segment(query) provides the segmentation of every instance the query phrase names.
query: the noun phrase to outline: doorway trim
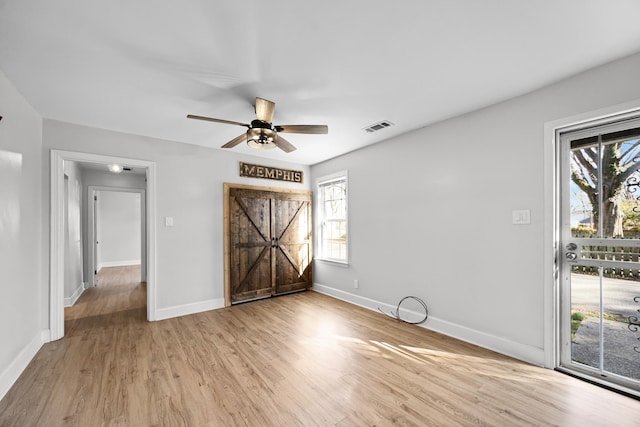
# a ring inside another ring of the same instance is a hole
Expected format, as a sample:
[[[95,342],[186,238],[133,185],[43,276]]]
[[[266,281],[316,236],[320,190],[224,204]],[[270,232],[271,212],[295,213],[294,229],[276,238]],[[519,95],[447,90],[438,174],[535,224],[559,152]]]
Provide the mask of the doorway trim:
[[[637,116],[640,111],[640,98],[629,102],[592,111],[544,123],[543,172],[544,199],[543,216],[543,287],[544,309],[543,313],[544,325],[544,367],[552,369],[558,368],[560,361],[559,334],[559,316],[560,304],[559,267],[556,262],[558,251],[560,227],[559,209],[560,205],[558,182],[560,161],[559,156],[560,133],[608,122],[627,117]]]
[[[150,161],[52,149],[50,163],[50,302],[49,325],[51,341],[58,340],[64,336],[64,220],[63,210],[64,200],[64,161],[86,162],[104,164],[118,163],[146,169],[146,191],[147,269],[147,321],[156,321],[156,193],[156,178],[155,163]]]
[[[87,227],[88,238],[87,241],[91,246],[87,252],[88,256],[88,262],[89,286],[95,287],[95,272],[97,271],[96,246],[96,237],[95,229],[96,223],[94,198],[98,192],[104,191],[126,193],[135,193],[140,195],[141,203],[141,254],[141,280],[146,282],[147,274],[147,261],[146,234],[147,230],[146,223],[146,205],[147,201],[145,195],[147,190],[136,188],[102,186],[90,185],[87,189]],[[90,273],[94,270],[94,274]]]

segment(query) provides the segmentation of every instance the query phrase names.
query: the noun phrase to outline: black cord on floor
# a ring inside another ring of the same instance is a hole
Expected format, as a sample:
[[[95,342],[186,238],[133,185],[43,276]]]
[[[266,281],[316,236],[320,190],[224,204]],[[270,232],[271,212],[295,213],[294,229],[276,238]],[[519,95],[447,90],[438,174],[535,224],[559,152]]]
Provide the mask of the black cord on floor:
[[[388,316],[409,324],[421,324],[425,322],[428,318],[428,308],[425,302],[419,298],[414,296],[407,296],[402,298],[398,304],[395,312],[391,312],[391,314],[384,313],[379,307],[378,309],[380,312]],[[412,299],[415,300],[422,305],[425,311],[425,315],[423,319],[417,322],[413,322],[405,320],[400,317],[400,307],[403,302],[408,299]]]

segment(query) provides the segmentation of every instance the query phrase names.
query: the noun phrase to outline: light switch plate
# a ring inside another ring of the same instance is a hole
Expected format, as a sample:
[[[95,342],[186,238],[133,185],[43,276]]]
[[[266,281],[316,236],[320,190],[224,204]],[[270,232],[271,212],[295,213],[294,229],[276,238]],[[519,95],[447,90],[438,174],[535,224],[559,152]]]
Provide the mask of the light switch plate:
[[[173,217],[165,217],[165,226],[168,227],[172,227],[174,225],[173,221]]]
[[[528,210],[513,210],[512,213],[512,224],[517,225],[521,225],[530,224],[531,222],[530,210],[526,209]]]

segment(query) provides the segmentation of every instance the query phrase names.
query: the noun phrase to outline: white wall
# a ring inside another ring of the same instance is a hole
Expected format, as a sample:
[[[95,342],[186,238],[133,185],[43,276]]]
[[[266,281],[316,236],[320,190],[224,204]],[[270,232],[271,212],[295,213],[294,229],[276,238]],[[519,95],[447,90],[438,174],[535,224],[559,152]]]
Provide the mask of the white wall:
[[[65,267],[64,275],[65,279],[64,294],[65,306],[73,305],[84,289],[83,276],[83,250],[81,220],[81,208],[83,203],[81,171],[79,167],[75,162],[67,161],[64,166],[65,174],[68,178],[65,181],[66,210],[65,225],[66,239],[65,246]]]
[[[42,214],[42,120],[38,113],[29,105],[0,70],[0,114],[3,118],[0,123],[0,400],[41,345],[43,338],[43,322],[48,322],[41,311],[43,301],[48,293],[43,275],[41,244],[42,232],[41,222]]]
[[[173,308],[193,304],[205,306],[214,306],[223,302],[223,182],[229,182],[286,188],[309,189],[308,180],[303,185],[238,177],[239,161],[269,165],[301,170],[308,174],[308,167],[287,163],[279,163],[255,157],[240,155],[232,151],[219,150],[81,126],[45,119],[43,136],[44,150],[47,156],[50,149],[56,149],[147,160],[156,163],[157,205],[157,305],[159,310],[169,311]],[[163,219],[167,216],[174,217],[174,227],[165,227]],[[216,130],[212,129],[211,141],[216,141]],[[49,177],[48,164],[43,172]]]
[[[317,289],[373,308],[380,303],[395,306],[402,297],[414,294],[427,302],[432,317],[427,326],[539,364],[544,362],[544,338],[543,215],[545,207],[544,170],[544,126],[547,122],[639,99],[640,55],[636,55],[573,77],[554,85],[482,110],[451,119],[311,167],[312,179],[343,170],[349,171],[350,265],[346,268],[316,260],[314,270]],[[531,225],[511,225],[511,211],[531,209]],[[359,279],[359,289],[353,289],[353,279]]]
[[[141,198],[139,193],[108,191],[99,191],[97,195],[98,201],[98,218],[100,257],[97,261],[98,270],[106,266],[139,265],[141,261]]]

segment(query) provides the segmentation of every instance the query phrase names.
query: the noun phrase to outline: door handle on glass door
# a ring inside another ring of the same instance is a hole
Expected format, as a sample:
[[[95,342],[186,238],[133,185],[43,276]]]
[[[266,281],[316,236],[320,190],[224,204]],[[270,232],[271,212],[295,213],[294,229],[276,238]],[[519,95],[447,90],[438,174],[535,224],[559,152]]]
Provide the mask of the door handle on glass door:
[[[566,254],[566,258],[571,261],[573,261],[577,259],[577,254],[573,252],[567,252]]]

